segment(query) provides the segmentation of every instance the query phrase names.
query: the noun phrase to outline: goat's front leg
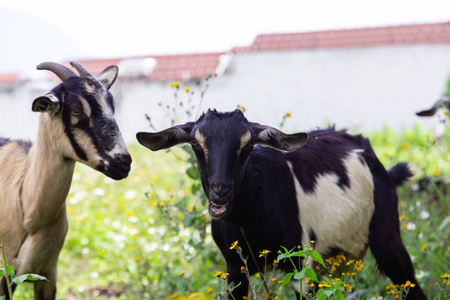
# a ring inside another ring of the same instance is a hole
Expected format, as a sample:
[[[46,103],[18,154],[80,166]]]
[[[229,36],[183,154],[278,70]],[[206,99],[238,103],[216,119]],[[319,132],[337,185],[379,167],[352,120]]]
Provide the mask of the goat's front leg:
[[[3,276],[4,277],[0,277],[0,296],[6,295],[5,296],[5,300],[10,300],[9,294],[8,291],[6,278]],[[11,290],[13,294],[17,286],[15,283],[11,283]]]
[[[35,300],[54,300],[56,296],[56,278],[49,278],[48,277],[49,281],[38,280],[38,281],[33,282],[34,286],[34,288]]]
[[[236,272],[230,271],[230,275],[228,275],[227,280],[228,285],[232,285],[235,287],[232,291],[230,296],[229,294],[229,299],[243,299],[243,297],[248,295],[248,289],[249,283],[247,278],[245,274],[239,270],[239,271]]]

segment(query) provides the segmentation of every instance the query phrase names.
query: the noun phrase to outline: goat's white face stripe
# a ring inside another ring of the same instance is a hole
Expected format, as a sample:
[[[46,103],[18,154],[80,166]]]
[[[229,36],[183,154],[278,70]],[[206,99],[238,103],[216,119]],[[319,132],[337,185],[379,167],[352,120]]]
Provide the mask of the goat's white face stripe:
[[[239,148],[237,152],[237,156],[239,157],[241,152],[243,148],[244,147],[250,142],[251,138],[251,134],[249,130],[247,130],[240,138],[240,144]]]
[[[197,129],[194,135],[195,139],[199,144],[202,148],[204,153],[205,161],[208,162],[208,150],[206,146],[206,137]]]
[[[318,240],[314,246],[320,253],[327,253],[332,248],[339,248],[352,257],[358,257],[364,254],[368,243],[369,226],[374,210],[373,188],[374,188],[372,175],[368,166],[360,158],[359,153],[363,150],[354,150],[343,161],[349,177],[350,188],[345,187],[341,188],[338,184],[339,180],[338,175],[331,173],[318,175],[314,193],[308,193],[303,190],[293,171],[292,163],[288,162],[294,181],[299,209],[299,217],[302,229],[302,245],[309,244],[309,231],[313,230]]]

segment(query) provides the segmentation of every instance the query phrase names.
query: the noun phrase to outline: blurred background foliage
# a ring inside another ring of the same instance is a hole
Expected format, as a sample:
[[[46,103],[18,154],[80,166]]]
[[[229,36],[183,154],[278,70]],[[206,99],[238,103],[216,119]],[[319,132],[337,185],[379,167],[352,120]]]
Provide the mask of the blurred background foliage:
[[[118,182],[111,180],[81,164],[77,164],[71,190],[67,200],[69,231],[64,248],[60,255],[57,299],[179,299],[189,295],[194,299],[211,299],[224,294],[225,286],[221,279],[213,276],[217,271],[226,271],[223,258],[211,237],[206,199],[202,189],[194,157],[189,146],[176,147],[169,151],[152,152],[134,142],[129,147],[133,159],[132,170],[128,178]],[[375,132],[364,133],[371,140],[376,153],[387,169],[403,160],[412,163],[419,174],[398,190],[400,200],[399,205],[403,239],[413,260],[418,279],[430,299],[439,299],[439,289],[445,286],[441,277],[446,273],[450,273],[450,196],[448,192],[450,168],[450,133],[448,126],[443,136],[436,138],[431,132],[418,125],[411,129],[398,133],[388,128]],[[189,86],[181,88],[179,83],[173,84],[174,100],[171,105],[159,104],[168,119],[168,125],[192,120],[202,101],[212,76],[199,83],[197,95]],[[369,252],[364,261],[365,267],[358,278],[358,288],[365,299],[377,294],[383,296],[390,281],[378,274],[374,261]],[[18,287],[16,294],[17,299],[28,299],[32,297],[32,285]],[[150,131],[157,130],[148,116]],[[291,114],[287,113],[281,118],[281,126]],[[286,292],[287,300],[293,293]]]

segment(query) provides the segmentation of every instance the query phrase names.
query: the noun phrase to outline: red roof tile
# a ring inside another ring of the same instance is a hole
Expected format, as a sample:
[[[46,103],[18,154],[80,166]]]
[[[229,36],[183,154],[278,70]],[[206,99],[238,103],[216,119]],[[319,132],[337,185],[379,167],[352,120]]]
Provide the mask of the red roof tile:
[[[226,53],[222,52],[220,53],[205,53],[195,54],[167,55],[163,56],[159,55],[153,56],[147,56],[132,58],[136,60],[150,58],[155,60],[156,64],[153,70],[149,75],[143,76],[139,76],[140,79],[151,81],[162,81],[183,80],[198,79],[214,73],[220,63],[220,57]],[[106,59],[84,60],[78,60],[88,71],[94,75],[96,75],[109,65],[119,65],[119,76],[121,75],[120,70],[120,63],[125,61],[130,58],[121,58],[119,59]],[[65,62],[63,65],[70,66],[69,62]]]
[[[450,22],[448,23],[437,23],[366,28],[293,33],[263,34],[257,36],[252,45],[243,47],[236,47],[231,50],[232,53],[240,53],[252,51],[274,51],[296,49],[327,48],[354,47],[411,44],[444,43],[450,43]],[[102,59],[85,59],[80,61],[91,74],[96,75],[109,65],[118,65],[122,70],[119,74],[119,80],[127,80],[130,75],[124,71],[126,62],[132,60],[144,60],[152,57],[156,63],[152,69],[137,76],[140,80],[157,81],[166,81],[198,79],[215,72],[221,61],[221,56],[227,53],[221,52],[219,53],[203,53],[195,54],[147,56],[128,58]],[[18,75],[0,75],[0,83],[7,84],[17,80]],[[65,66],[69,66],[69,62],[64,62]]]
[[[18,78],[19,77],[18,74],[0,74],[0,83],[8,84],[9,83],[14,83]]]
[[[254,51],[286,50],[295,49],[322,48],[356,47],[389,45],[412,44],[445,43],[450,43],[450,22],[448,23],[438,23],[411,25],[366,28],[339,30],[273,34],[264,34],[258,35],[252,45],[246,48],[245,47],[235,48],[237,52]]]

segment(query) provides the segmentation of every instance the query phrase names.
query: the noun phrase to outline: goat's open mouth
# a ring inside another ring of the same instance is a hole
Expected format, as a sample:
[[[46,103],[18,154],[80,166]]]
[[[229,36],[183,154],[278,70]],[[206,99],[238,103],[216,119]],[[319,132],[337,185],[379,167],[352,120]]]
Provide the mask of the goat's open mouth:
[[[228,212],[229,208],[228,209],[229,203],[223,205],[219,205],[215,204],[212,202],[210,202],[209,205],[209,213],[212,218],[216,220],[222,219]]]

